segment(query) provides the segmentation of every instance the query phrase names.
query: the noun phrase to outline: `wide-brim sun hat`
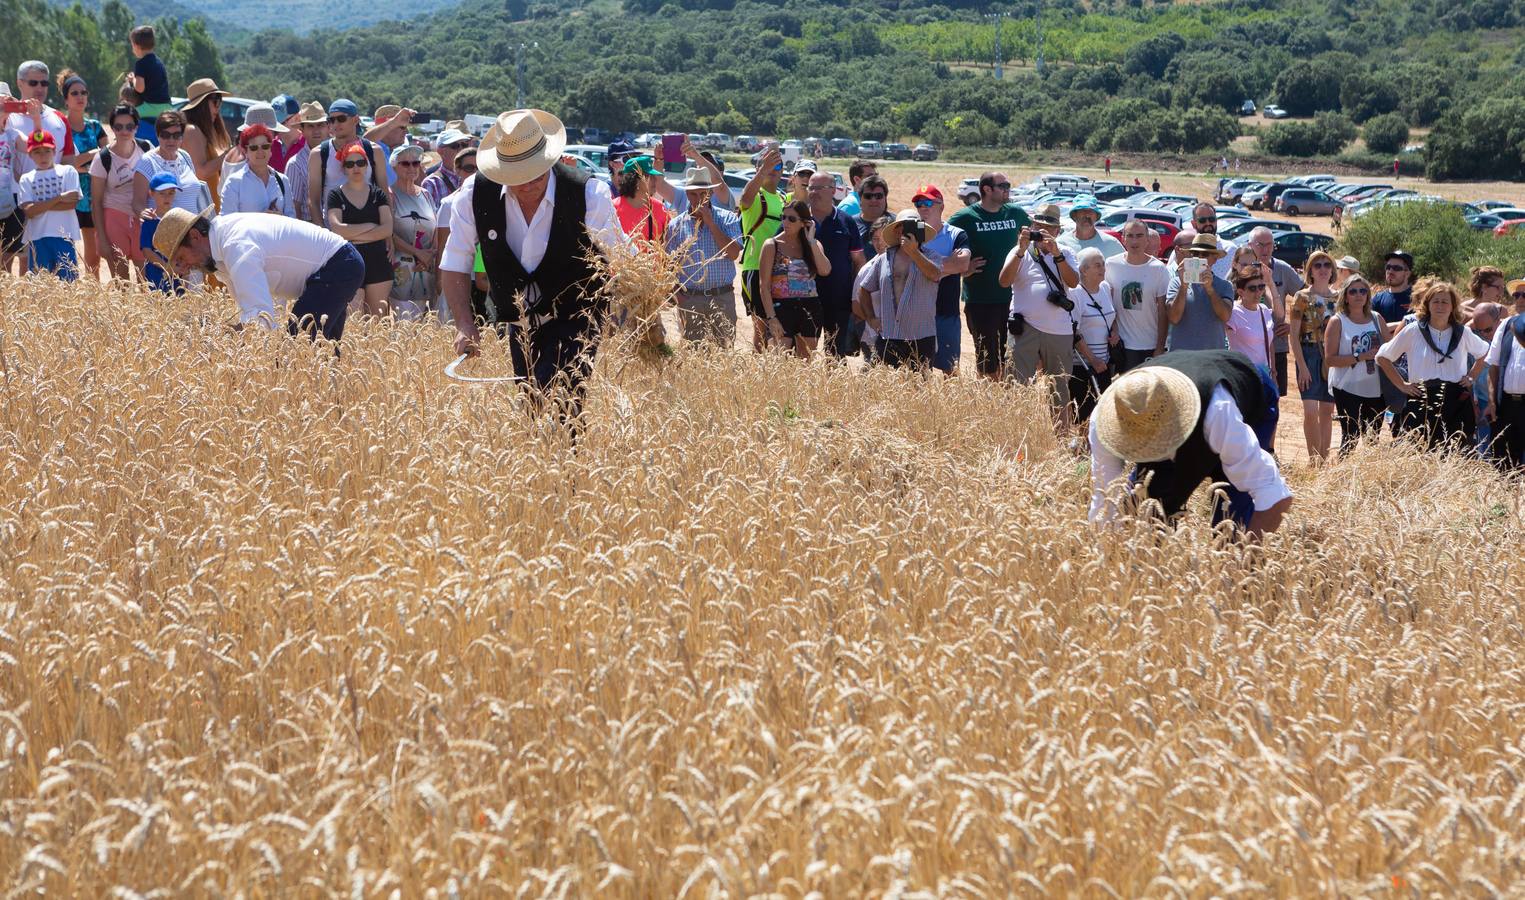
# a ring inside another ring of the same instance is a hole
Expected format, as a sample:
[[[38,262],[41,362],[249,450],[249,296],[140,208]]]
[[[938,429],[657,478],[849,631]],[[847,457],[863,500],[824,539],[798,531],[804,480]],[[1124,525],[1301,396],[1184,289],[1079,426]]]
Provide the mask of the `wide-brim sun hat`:
[[[1146,365],[1130,371],[1113,382],[1098,401],[1095,413],[1098,439],[1105,449],[1127,462],[1146,463],[1170,459],[1191,434],[1201,414],[1201,396],[1192,379],[1178,370],[1158,365]]]
[[[1216,236],[1210,233],[1200,233],[1195,237],[1187,248],[1187,254],[1200,257],[1209,256],[1215,260],[1226,256],[1227,252],[1220,248],[1217,242]]]
[[[288,134],[291,130],[279,121],[276,111],[271,104],[263,103],[253,103],[245,110],[244,123],[238,129],[240,133],[255,125],[263,125],[272,132],[278,134]]]
[[[299,113],[298,124],[305,125],[327,124],[327,115],[322,105],[316,101],[311,101],[302,105]]]
[[[1060,216],[1060,208],[1057,204],[1049,203],[1041,206],[1037,209],[1033,216],[1033,221],[1037,223],[1055,226],[1061,225]]]
[[[544,175],[558,162],[566,146],[566,131],[560,119],[548,112],[536,109],[519,109],[500,114],[480,143],[477,160],[479,174],[491,181],[507,186],[523,185]]]
[[[1076,213],[1088,211],[1100,216],[1100,209],[1093,195],[1082,195],[1075,199],[1070,209],[1069,214],[1072,219],[1075,217]]]
[[[1506,292],[1512,295],[1517,290],[1525,289],[1525,278],[1520,279],[1515,279],[1507,281],[1505,286]]]
[[[193,81],[187,88],[187,101],[181,110],[183,112],[194,108],[212,97],[225,97],[230,96],[229,92],[220,89],[212,78],[203,78]]]
[[[1352,256],[1347,255],[1339,259],[1336,263],[1337,268],[1354,272],[1359,271],[1360,265],[1358,260]]]
[[[904,225],[909,222],[924,222],[918,211],[913,208],[902,210],[896,214],[894,221],[883,228],[880,233],[886,247],[897,246],[901,238]]]
[[[210,218],[215,215],[215,209],[208,207],[198,215],[178,207],[170,210],[160,219],[153,238],[153,247],[164,259],[172,261],[175,253],[184,241],[194,222],[199,218]]]
[[[707,190],[716,188],[720,186],[719,182],[715,180],[709,169],[701,166],[696,166],[687,170],[681,185],[683,190]]]

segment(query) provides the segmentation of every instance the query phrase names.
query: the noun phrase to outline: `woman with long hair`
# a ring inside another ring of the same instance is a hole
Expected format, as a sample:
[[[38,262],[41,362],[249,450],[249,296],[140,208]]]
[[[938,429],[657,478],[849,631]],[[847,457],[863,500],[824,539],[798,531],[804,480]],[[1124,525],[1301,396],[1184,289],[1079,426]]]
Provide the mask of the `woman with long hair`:
[[[1429,449],[1448,442],[1461,447],[1472,447],[1475,419],[1471,387],[1485,366],[1489,345],[1464,324],[1459,293],[1452,284],[1428,277],[1414,287],[1412,304],[1413,318],[1378,352],[1377,361],[1383,372],[1408,398],[1399,416],[1400,432],[1419,430]],[[1407,353],[1409,376],[1405,379],[1394,363]],[[1477,361],[1469,368],[1466,363],[1469,355]]]
[[[92,196],[92,181],[89,174],[92,163],[107,142],[104,130],[99,120],[86,116],[86,108],[89,98],[89,90],[84,79],[69,68],[64,68],[57,75],[57,85],[66,102],[65,114],[75,150],[72,164],[80,175],[81,197],[76,206],[76,214],[84,248],[84,265],[91,277],[99,279],[101,256],[99,246],[95,204],[99,202]]]
[[[1334,257],[1323,251],[1317,251],[1308,256],[1303,275],[1306,286],[1294,295],[1289,312],[1289,340],[1298,386],[1303,403],[1303,428],[1310,461],[1317,463],[1327,459],[1330,449],[1335,402],[1329,388],[1324,359],[1325,329],[1335,307],[1335,292],[1332,285],[1335,269]]]
[[[139,243],[140,221],[133,211],[135,170],[144,153],[135,136],[140,124],[136,108],[120,104],[110,113],[111,141],[92,161],[90,171],[91,192],[96,231],[96,250],[98,257],[105,259],[112,277],[126,280],[131,265],[141,265],[144,257]]]
[[[370,180],[370,158],[364,146],[357,140],[341,149],[338,154],[345,174],[345,183],[331,189],[326,203],[328,228],[355,246],[366,266],[362,292],[364,312],[369,315],[385,315],[388,311],[394,272],[388,249],[394,226],[388,195]]]
[[[187,89],[188,101],[181,109],[186,122],[183,146],[194,162],[197,178],[208,185],[214,204],[220,209],[220,182],[224,162],[240,162],[243,158],[229,134],[220,114],[222,99],[229,94],[219,89],[211,78],[195,80]]]
[[[814,237],[815,223],[807,201],[799,199],[782,208],[780,231],[763,245],[760,261],[760,299],[769,338],[784,348],[790,348],[800,359],[808,359],[814,350],[820,334],[822,311],[815,279],[830,273],[831,266],[820,243]]]
[[[1329,319],[1325,332],[1323,357],[1328,369],[1328,379],[1341,432],[1340,455],[1348,453],[1360,436],[1379,430],[1385,410],[1376,362],[1377,351],[1390,337],[1388,325],[1371,307],[1371,284],[1357,272],[1346,279],[1335,295],[1334,316]]]

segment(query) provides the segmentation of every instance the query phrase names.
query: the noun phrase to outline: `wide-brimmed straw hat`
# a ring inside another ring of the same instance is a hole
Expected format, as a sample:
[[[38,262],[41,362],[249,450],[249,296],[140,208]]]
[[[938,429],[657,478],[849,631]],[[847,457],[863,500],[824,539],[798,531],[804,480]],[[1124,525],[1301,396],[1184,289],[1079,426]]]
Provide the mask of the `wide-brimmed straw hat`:
[[[566,133],[562,122],[554,115],[538,109],[520,109],[500,114],[481,142],[477,159],[479,173],[489,180],[507,186],[526,184],[545,174],[560,158],[566,146]]]
[[[194,222],[199,218],[211,219],[215,214],[215,209],[211,207],[206,208],[198,215],[178,207],[170,210],[161,217],[153,238],[153,248],[167,260],[173,260],[174,255],[184,241]]]
[[[1060,207],[1056,204],[1048,203],[1039,207],[1035,212],[1032,218],[1035,223],[1056,226],[1061,225],[1060,216]]]
[[[327,124],[327,115],[323,106],[318,101],[309,101],[301,106],[298,118],[298,124]]]
[[[212,78],[203,78],[192,82],[187,89],[188,102],[180,109],[183,111],[192,109],[212,97],[225,97],[230,96],[229,92],[221,90]]]
[[[1505,291],[1511,295],[1516,291],[1525,288],[1525,279],[1514,279],[1506,282]]]
[[[272,105],[265,103],[253,103],[246,109],[243,124],[239,129],[240,133],[255,125],[263,125],[275,134],[288,134],[291,130],[278,120],[276,111]]]
[[[707,167],[695,166],[687,170],[682,185],[683,190],[704,190],[718,188],[720,185]]]
[[[1188,255],[1197,256],[1210,256],[1215,260],[1228,254],[1219,247],[1216,236],[1210,233],[1199,233],[1192,241],[1186,251]]]
[[[882,239],[886,247],[898,245],[901,238],[904,225],[910,222],[925,222],[915,208],[908,208],[897,213],[894,221],[881,230]]]
[[[1138,463],[1155,462],[1170,459],[1195,428],[1201,412],[1201,396],[1191,378],[1178,370],[1156,365],[1146,365],[1130,371],[1114,381],[1099,400],[1095,412],[1098,437],[1103,447],[1125,461]]]

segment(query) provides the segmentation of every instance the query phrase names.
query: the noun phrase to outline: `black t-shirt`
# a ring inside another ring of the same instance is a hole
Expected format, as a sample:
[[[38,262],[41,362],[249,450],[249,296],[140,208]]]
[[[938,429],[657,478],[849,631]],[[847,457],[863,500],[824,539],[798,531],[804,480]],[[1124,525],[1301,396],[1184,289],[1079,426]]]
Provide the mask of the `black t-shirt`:
[[[390,205],[386,194],[373,185],[369,185],[369,194],[363,207],[352,204],[341,188],[335,188],[330,191],[327,200],[328,209],[338,209],[341,213],[341,221],[345,224],[381,224],[380,212],[381,208]]]
[[[144,82],[142,97],[143,103],[160,104],[169,104],[171,100],[166,67],[152,51],[135,60],[132,69],[134,76],[142,78]]]

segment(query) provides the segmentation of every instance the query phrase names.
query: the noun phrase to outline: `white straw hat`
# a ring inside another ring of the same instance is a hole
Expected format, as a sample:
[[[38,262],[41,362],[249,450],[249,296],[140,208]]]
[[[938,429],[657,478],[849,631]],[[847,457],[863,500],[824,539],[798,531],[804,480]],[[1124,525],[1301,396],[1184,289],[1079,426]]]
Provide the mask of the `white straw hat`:
[[[481,142],[477,158],[478,172],[491,181],[508,186],[522,185],[534,180],[549,171],[560,158],[566,145],[565,127],[558,118],[544,110],[520,109],[500,114]]]
[[[1095,411],[1098,436],[1103,447],[1126,462],[1154,462],[1169,459],[1193,431],[1201,412],[1201,396],[1191,378],[1175,369],[1157,365],[1145,365],[1126,373],[1115,381],[1100,398]]]

